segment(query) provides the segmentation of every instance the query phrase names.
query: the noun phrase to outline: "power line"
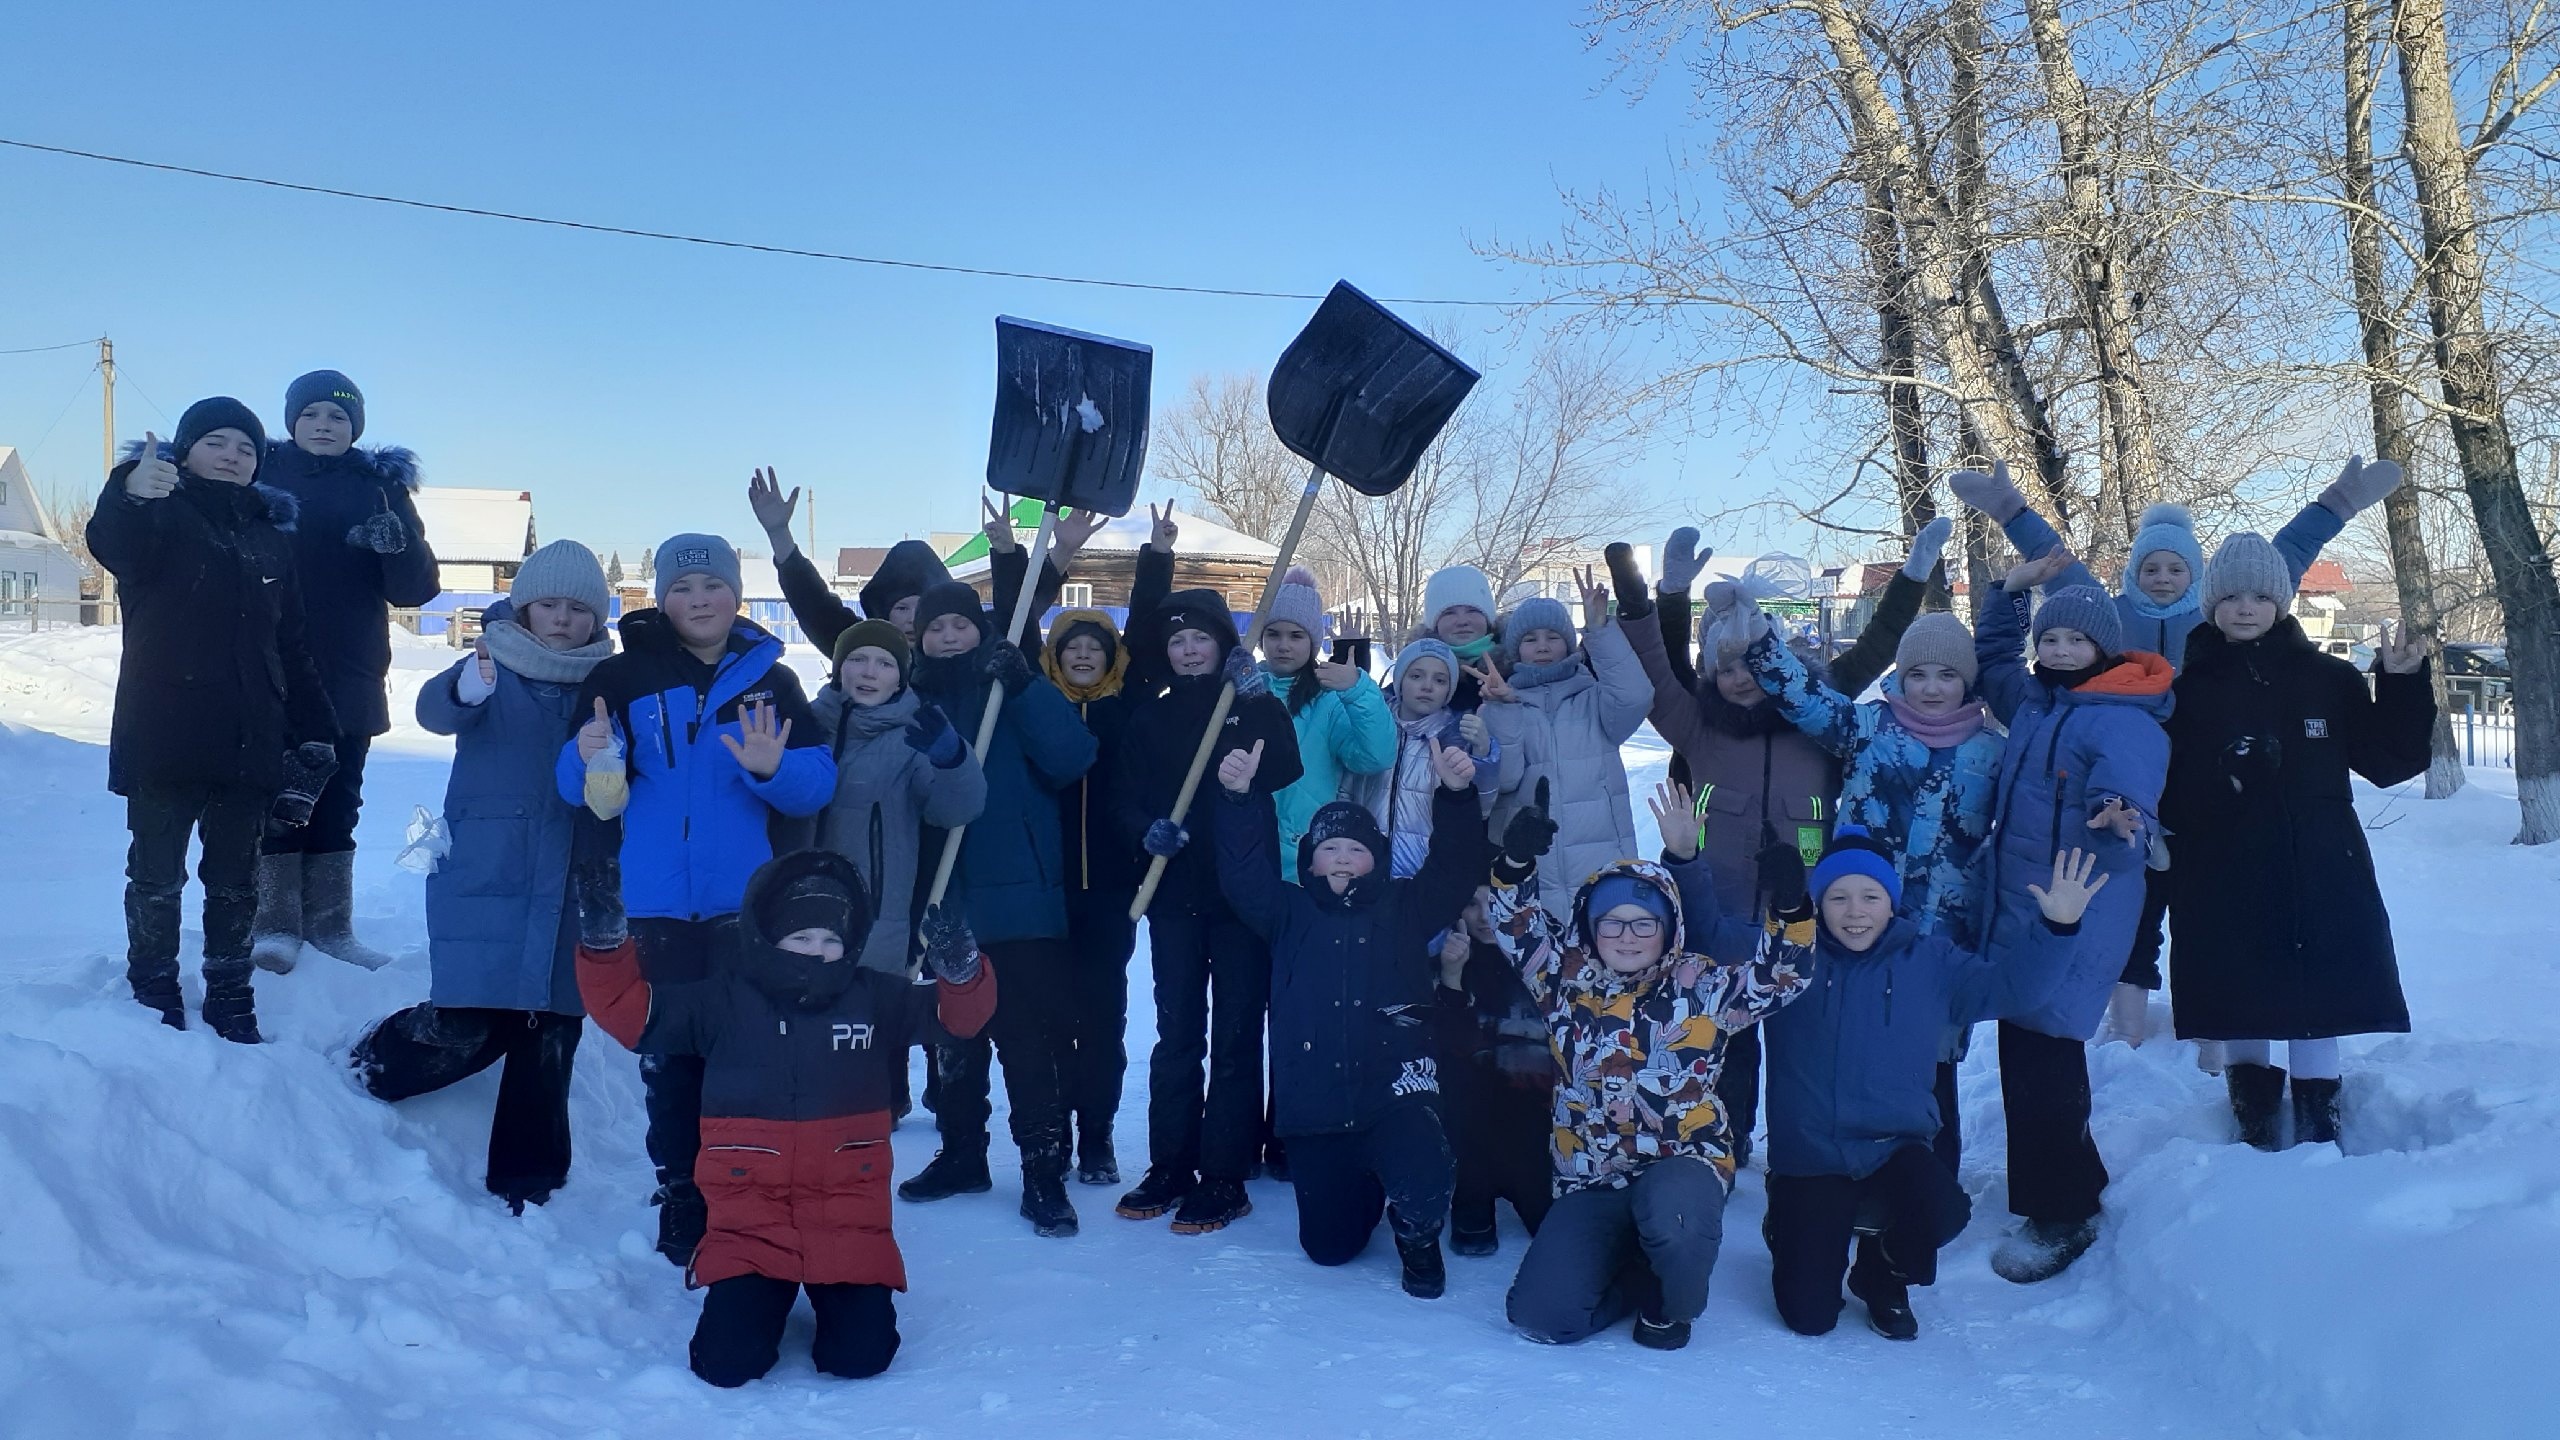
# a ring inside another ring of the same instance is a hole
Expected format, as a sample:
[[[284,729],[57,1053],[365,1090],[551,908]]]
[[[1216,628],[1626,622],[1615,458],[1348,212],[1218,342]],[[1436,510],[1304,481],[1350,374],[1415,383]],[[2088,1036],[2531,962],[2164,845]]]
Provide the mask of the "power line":
[[[343,189],[139,159],[0,137],[0,146],[155,171],[359,201],[563,229],[841,263],[958,275],[1139,291],[1216,297],[1321,301],[1323,293],[1150,282],[972,266],[818,250],[526,214]],[[1478,299],[1385,297],[1384,304],[1508,309],[1525,302]],[[1558,304],[1588,304],[1597,302],[1554,301]]]
[[[98,338],[91,338],[53,345],[28,347],[0,350],[0,356],[42,353],[90,346],[94,346],[100,343]]]

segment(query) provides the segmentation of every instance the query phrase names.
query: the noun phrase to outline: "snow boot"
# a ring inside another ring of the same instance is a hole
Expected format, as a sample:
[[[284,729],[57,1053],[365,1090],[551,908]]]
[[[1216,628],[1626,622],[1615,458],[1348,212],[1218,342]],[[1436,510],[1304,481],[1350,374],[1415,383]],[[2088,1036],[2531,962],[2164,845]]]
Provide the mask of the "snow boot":
[[[1190,1170],[1175,1171],[1151,1167],[1136,1186],[1122,1196],[1115,1206],[1115,1213],[1131,1220],[1148,1220],[1162,1216],[1184,1202],[1197,1186],[1197,1177]]]
[[[1907,1280],[1882,1258],[1880,1242],[1875,1250],[1863,1255],[1847,1276],[1847,1290],[1867,1307],[1870,1327],[1883,1338],[1896,1341],[1913,1341],[1920,1331],[1910,1303]]]
[[[918,1174],[896,1187],[900,1199],[917,1203],[933,1202],[964,1194],[986,1193],[993,1188],[984,1148],[967,1149],[945,1146]]]
[[[2131,1047],[2139,1048],[2147,1037],[2149,991],[2138,985],[2120,982],[2111,991],[2107,1009],[2107,1029]]]
[[[1099,1130],[1087,1130],[1080,1138],[1076,1178],[1080,1184],[1103,1186],[1119,1184],[1121,1180],[1112,1133],[1107,1128]]]
[[[251,977],[254,967],[246,957],[233,960],[208,959],[204,965],[205,995],[202,1009],[206,1023],[223,1039],[237,1044],[256,1045],[262,1042],[255,1015]]]
[[[2098,1233],[2095,1218],[2082,1221],[2028,1221],[1996,1247],[1990,1264],[1997,1275],[2014,1283],[2029,1284],[2048,1280],[2067,1269],[2091,1247]]]
[[[305,940],[329,957],[370,970],[379,970],[392,963],[393,956],[362,944],[352,932],[354,851],[343,851],[303,857],[303,913]]]
[[[1396,1248],[1401,1261],[1401,1287],[1410,1297],[1435,1300],[1444,1296],[1446,1284],[1446,1268],[1438,1238],[1435,1234],[1411,1239],[1399,1234],[1395,1238]]]
[[[1204,1177],[1181,1202],[1171,1226],[1173,1233],[1191,1235],[1213,1233],[1251,1214],[1253,1208],[1241,1181]]]
[[[2277,1067],[2250,1063],[2230,1064],[2225,1073],[2230,1105],[2238,1125],[2238,1140],[2267,1153],[2283,1149],[2277,1118],[2285,1091],[2286,1073]]]
[[[297,852],[260,856],[257,869],[256,911],[252,926],[253,959],[256,967],[277,974],[289,973],[297,965],[303,944],[304,908],[304,854]]]
[[[686,1178],[664,1182],[652,1196],[652,1203],[660,1207],[659,1234],[656,1249],[681,1269],[690,1268],[695,1253],[707,1230],[707,1202],[695,1184]]]
[[[2222,1042],[2211,1040],[2197,1041],[2195,1059],[2199,1069],[2208,1074],[2221,1074],[2225,1068],[2225,1054]]]
[[[180,927],[180,890],[174,887],[165,892],[129,883],[123,896],[128,935],[128,981],[136,1002],[157,1012],[164,1024],[183,1031],[187,1027],[177,959]]]
[[[1023,1156],[1023,1188],[1019,1212],[1031,1224],[1036,1234],[1045,1238],[1072,1237],[1079,1233],[1079,1222],[1064,1185],[1065,1162],[1063,1153]]]
[[[1640,1314],[1635,1321],[1633,1336],[1636,1343],[1645,1348],[1662,1351],[1674,1351],[1683,1349],[1691,1342],[1691,1322],[1654,1320],[1650,1315]]]
[[[1498,1226],[1491,1220],[1479,1227],[1458,1222],[1453,1218],[1450,1233],[1450,1249],[1460,1256],[1473,1258],[1493,1255],[1499,1251]]]
[[[2295,1143],[2343,1145],[2340,1138],[2339,1100],[2342,1082],[2338,1079],[2308,1079],[2296,1075],[2291,1082]]]

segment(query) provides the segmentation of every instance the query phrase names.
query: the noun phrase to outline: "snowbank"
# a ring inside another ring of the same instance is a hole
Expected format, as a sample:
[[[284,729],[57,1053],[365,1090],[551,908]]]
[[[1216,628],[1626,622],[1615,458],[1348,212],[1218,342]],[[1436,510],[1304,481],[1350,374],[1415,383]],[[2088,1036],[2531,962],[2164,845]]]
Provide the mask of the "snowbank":
[[[2173,1042],[2096,1050],[2100,1139],[2115,1171],[2108,1236],[2073,1273],[2031,1290],[1993,1279],[1985,1259],[2004,1222],[1996,1075],[1984,1044],[1963,1077],[1977,1220],[1919,1303],[1923,1340],[1892,1347],[1853,1324],[1818,1342],[1785,1333],[1769,1305],[1756,1172],[1734,1194],[1715,1297],[1690,1352],[1660,1357],[1611,1337],[1567,1352],[1525,1345],[1503,1329],[1500,1302],[1524,1238],[1510,1229],[1495,1260],[1452,1259],[1449,1298],[1427,1305],[1397,1294],[1388,1246],[1331,1272],[1297,1256],[1287,1188],[1256,1181],[1257,1214],[1223,1234],[1188,1240],[1110,1215],[1111,1191],[1075,1187],[1084,1236],[1042,1242],[1014,1217],[1011,1175],[991,1195],[898,1210],[914,1288],[900,1303],[906,1348],[887,1377],[855,1385],[816,1379],[801,1313],[772,1380],[734,1395],[709,1391],[681,1368],[697,1300],[650,1250],[638,1088],[629,1056],[590,1028],[573,1096],[576,1173],[552,1205],[516,1220],[478,1187],[492,1075],[398,1108],[373,1103],[345,1076],[344,1051],[373,1019],[425,993],[421,885],[388,863],[412,805],[438,806],[442,743],[405,725],[386,740],[369,782],[358,899],[366,930],[401,958],[371,975],[317,957],[258,986],[270,1044],[250,1051],[162,1029],[121,991],[121,803],[103,792],[103,738],[116,658],[114,632],[58,632],[0,642],[0,819],[19,840],[0,879],[9,942],[0,987],[0,1432],[33,1436],[639,1436],[1035,1433],[1109,1435],[1579,1434],[1631,1412],[1641,1425],[1784,1435],[2485,1435],[2529,1432],[2556,1396],[2540,1347],[2542,1299],[2560,1289],[2560,982],[2549,953],[2560,853],[2508,848],[2511,800],[2478,788],[2448,803],[2367,795],[2419,1032],[2349,1044],[2348,1122],[2359,1153],[2262,1155],[2232,1145],[2218,1086]],[[1144,1159],[1145,1052],[1153,1036],[1141,961],[1130,1032],[1134,1059],[1120,1133],[1131,1179]],[[404,644],[394,708],[453,652]],[[934,1137],[919,1117],[896,1138],[901,1174],[930,1157]],[[1627,753],[1642,785],[1661,775],[1666,756],[1647,732]]]

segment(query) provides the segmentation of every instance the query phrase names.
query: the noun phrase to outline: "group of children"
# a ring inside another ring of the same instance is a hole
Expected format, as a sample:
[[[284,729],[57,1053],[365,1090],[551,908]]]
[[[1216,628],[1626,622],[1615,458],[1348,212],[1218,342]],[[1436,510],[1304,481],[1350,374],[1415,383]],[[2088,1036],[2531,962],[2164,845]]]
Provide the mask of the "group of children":
[[[2225,1041],[2233,1111],[2251,1144],[2278,1144],[2285,1039],[2299,1138],[2337,1139],[2337,1036],[2408,1024],[2345,772],[2392,784],[2424,769],[2431,707],[2419,646],[2386,645],[2373,688],[2284,617],[2302,566],[2395,476],[2354,466],[2275,543],[2238,534],[2204,564],[2181,512],[2146,515],[2119,599],[2091,585],[1999,470],[1953,481],[2031,557],[1963,623],[1921,608],[1950,525],[1932,521],[1859,644],[1828,666],[1789,647],[1746,592],[1711,585],[1693,659],[1688,590],[1706,561],[1683,531],[1655,592],[1619,545],[1579,607],[1536,596],[1502,611],[1481,572],[1443,569],[1386,681],[1318,656],[1326,615],[1313,575],[1291,571],[1250,638],[1217,591],[1174,589],[1176,525],[1155,514],[1123,629],[1101,610],[1065,609],[1039,635],[1004,634],[1024,586],[1044,613],[1098,520],[1069,523],[1039,575],[995,517],[992,609],[920,543],[901,543],[849,607],[790,539],[797,495],[760,470],[748,490],[796,619],[831,664],[813,700],[772,635],[742,614],[738,552],[717,535],[676,535],[655,556],[655,602],[605,633],[611,600],[593,552],[561,540],[527,558],[473,651],[419,692],[419,723],[455,738],[447,859],[429,880],[430,998],[377,1024],[351,1057],[372,1093],[398,1100],[503,1062],[485,1183],[519,1212],[566,1182],[568,1074],[585,1013],[641,1057],[661,1251],[707,1291],[690,1358],[724,1387],[766,1374],[801,1286],[817,1314],[821,1371],[874,1375],[897,1350],[889,1133],[909,1109],[908,1052],[924,1045],[940,1151],[894,1193],[915,1204],[989,1190],[990,1058],[1002,1058],[1026,1221],[1044,1237],[1077,1233],[1067,1181],[1115,1186],[1133,906],[1150,858],[1165,862],[1146,909],[1157,1011],[1144,1170],[1115,1211],[1207,1234],[1247,1217],[1256,1173],[1289,1181],[1307,1256],[1346,1264],[1387,1224],[1409,1294],[1443,1293],[1442,1231],[1462,1256],[1496,1253],[1500,1199],[1532,1234],[1507,1309],[1529,1338],[1571,1343],[1631,1316],[1639,1343],[1676,1349],[1706,1304],[1728,1190],[1750,1157],[1765,1067],[1769,1243],[1779,1315],[1805,1334],[1832,1329],[1849,1291],[1888,1338],[1916,1336],[1909,1296],[1965,1222],[1953,1074],[1973,1025],[1998,1019],[2011,1207],[2026,1221],[1993,1262],[2014,1281],[2054,1275],[2092,1243],[2106,1172],[2091,1138],[2085,1046],[2166,910],[2182,1034]],[[380,670],[368,651],[374,711],[317,663],[307,544],[354,549],[387,604],[426,543],[397,480],[295,460],[339,534],[298,532],[246,407],[212,399],[110,479],[91,542],[123,584],[128,632],[110,772],[133,812],[128,912],[134,994],[179,1026],[175,911],[188,829],[206,836],[206,1019],[251,1042],[252,853],[262,827],[299,838],[300,935],[332,954],[345,933],[332,786],[379,730]],[[1649,718],[1678,754],[1652,806],[1663,849],[1642,857],[1621,747]],[[1205,794],[1176,814],[1184,766],[1230,687]]]

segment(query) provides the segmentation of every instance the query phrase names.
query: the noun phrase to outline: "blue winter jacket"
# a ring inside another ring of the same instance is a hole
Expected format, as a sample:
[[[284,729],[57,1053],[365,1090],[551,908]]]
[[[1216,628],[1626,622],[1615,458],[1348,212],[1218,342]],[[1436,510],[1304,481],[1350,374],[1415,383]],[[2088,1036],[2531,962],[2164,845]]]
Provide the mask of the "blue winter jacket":
[[[2168,763],[2168,742],[2161,725],[2172,710],[2172,670],[2160,656],[2130,651],[2119,664],[2070,689],[2051,686],[2030,671],[2023,656],[2027,596],[1994,590],[1982,606],[1976,637],[1980,692],[2009,731],[1995,800],[1993,841],[1983,886],[1988,915],[1982,945],[1997,960],[2035,942],[2030,931],[2043,925],[2041,912],[2026,887],[2050,877],[2056,851],[2070,846],[2092,851],[2110,883],[2090,902],[2068,976],[2042,1007],[2010,1018],[2025,1028],[2058,1038],[2084,1041],[2094,1033],[2130,948],[2144,900],[2143,874]],[[2143,824],[2130,842],[2087,825],[2113,797],[2139,811]]]
[[[987,794],[983,813],[967,828],[946,900],[956,896],[981,944],[1066,936],[1066,881],[1059,793],[1091,769],[1099,748],[1073,707],[1050,681],[1034,673],[1019,693],[1008,693],[982,764]],[[940,707],[963,737],[974,743],[991,688],[983,668],[987,645],[960,655],[916,660],[910,680],[918,695]],[[943,832],[932,829],[918,868],[928,876],[940,857]]]
[[[1933,1090],[1943,1034],[1950,1024],[1961,1027],[2041,1006],[2067,976],[2080,946],[2078,925],[2056,928],[2039,915],[2005,955],[1971,952],[1944,935],[1924,935],[1908,920],[1897,918],[1868,952],[1854,953],[1817,925],[1815,979],[1803,995],[1763,1021],[1768,1070],[1768,1163],[1774,1175],[1866,1178],[1900,1147],[1931,1143],[1942,1123]]]
[[[2085,585],[2114,593],[2127,648],[2159,654],[2175,669],[2183,669],[2187,636],[2205,618],[2199,606],[2185,608],[2162,618],[2145,612],[2146,600],[2126,586],[2106,587],[2077,559],[2045,587],[2049,590]],[[2345,522],[2325,505],[2309,503],[2271,539],[2284,560],[2296,585],[2327,543],[2341,534]],[[2043,555],[2062,541],[2049,522],[2031,508],[2023,508],[2003,526],[2004,533],[2021,555],[2031,557]],[[2199,586],[2204,578],[2198,573],[2192,581]]]
[[[1923,935],[1945,933],[1959,948],[1972,949],[1980,939],[1981,877],[2003,750],[2002,735],[1987,725],[1959,744],[1936,750],[1902,726],[1887,701],[1857,703],[1823,683],[1771,632],[1748,649],[1745,659],[1786,719],[1820,747],[1847,762],[1837,813],[1840,819],[1862,826],[1890,848],[1903,889],[1899,912]],[[1886,689],[1899,691],[1899,674],[1885,680]]]
[[[1277,793],[1278,849],[1284,879],[1295,883],[1297,842],[1318,809],[1342,796],[1351,779],[1385,773],[1397,760],[1399,732],[1382,691],[1372,678],[1362,673],[1346,691],[1321,691],[1292,714],[1303,772],[1299,780]],[[1270,692],[1285,704],[1302,677],[1295,675],[1270,675]]]
[[[476,661],[468,656],[421,688],[414,708],[421,728],[456,740],[443,809],[452,849],[425,884],[433,1004],[441,1006],[583,1014],[575,976],[576,910],[567,897],[577,815],[549,782],[562,739],[576,730],[578,683],[530,680],[500,665],[493,692],[478,704],[465,704],[456,693],[459,676]],[[510,612],[504,601],[490,610],[486,624],[504,623]]]
[[[812,817],[833,798],[836,776],[827,738],[811,711],[794,673],[782,663],[783,643],[748,619],[735,621],[727,652],[713,666],[697,661],[682,648],[662,611],[651,609],[628,613],[618,625],[624,650],[595,667],[579,696],[576,712],[591,718],[596,697],[605,699],[616,736],[623,743],[629,787],[621,861],[625,909],[634,918],[708,919],[735,913],[755,870],[774,855],[769,826],[774,816]],[[786,754],[770,779],[750,776],[721,740],[743,738],[742,712],[766,704],[791,726]],[[573,732],[556,753],[555,782],[559,797],[573,805],[583,802],[585,770]]]

